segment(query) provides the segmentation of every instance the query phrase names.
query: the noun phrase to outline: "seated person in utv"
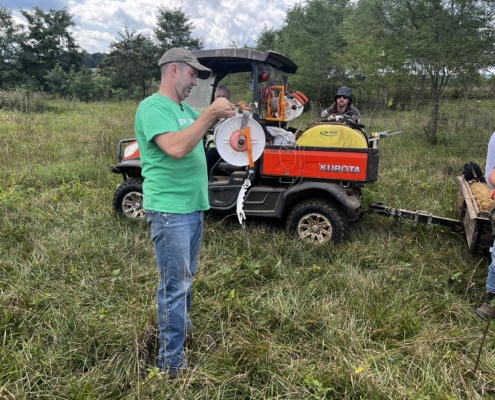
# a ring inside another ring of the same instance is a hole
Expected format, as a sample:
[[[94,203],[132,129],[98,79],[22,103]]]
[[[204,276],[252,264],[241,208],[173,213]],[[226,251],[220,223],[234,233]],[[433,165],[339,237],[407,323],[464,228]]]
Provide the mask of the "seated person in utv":
[[[216,163],[220,158],[218,151],[215,147],[210,149],[207,149],[205,155],[206,155],[207,167],[208,174]],[[220,97],[225,98],[230,101],[230,91],[227,86],[217,86],[214,96],[215,100]]]
[[[227,86],[219,86],[216,88],[215,95],[215,100],[218,98],[222,97],[225,98],[230,101],[230,91]]]
[[[340,87],[337,94],[334,98],[334,102],[331,107],[325,110],[327,114],[331,116],[346,115],[352,118],[354,121],[359,122],[360,118],[360,114],[359,110],[352,105],[352,99],[351,90],[346,87]]]

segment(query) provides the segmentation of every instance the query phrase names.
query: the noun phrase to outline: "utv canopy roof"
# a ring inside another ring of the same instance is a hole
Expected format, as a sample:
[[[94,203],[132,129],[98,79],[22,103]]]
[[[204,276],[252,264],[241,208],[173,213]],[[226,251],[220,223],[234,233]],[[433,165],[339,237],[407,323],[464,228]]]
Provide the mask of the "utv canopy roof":
[[[251,62],[259,62],[269,64],[277,70],[290,74],[296,73],[298,67],[294,62],[281,54],[270,50],[263,52],[246,48],[228,48],[224,49],[217,49],[190,51],[198,60],[201,64],[209,68],[214,72],[224,74],[235,72],[248,72],[252,71],[252,67]]]

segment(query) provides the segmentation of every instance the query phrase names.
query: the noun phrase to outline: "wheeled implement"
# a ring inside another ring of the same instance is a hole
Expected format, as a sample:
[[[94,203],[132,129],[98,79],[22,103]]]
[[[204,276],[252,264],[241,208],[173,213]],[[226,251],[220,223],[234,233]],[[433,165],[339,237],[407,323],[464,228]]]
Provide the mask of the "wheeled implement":
[[[492,228],[489,220],[487,211],[480,210],[476,202],[469,183],[462,175],[457,177],[460,188],[458,200],[458,204],[460,211],[460,216],[458,220],[433,215],[427,211],[413,211],[386,206],[381,202],[374,202],[361,214],[372,213],[377,213],[381,215],[392,217],[396,219],[404,219],[413,221],[413,224],[421,223],[426,224],[429,229],[433,225],[438,225],[451,228],[455,232],[460,232],[464,231],[469,250],[476,251],[482,253],[488,253],[493,245]]]

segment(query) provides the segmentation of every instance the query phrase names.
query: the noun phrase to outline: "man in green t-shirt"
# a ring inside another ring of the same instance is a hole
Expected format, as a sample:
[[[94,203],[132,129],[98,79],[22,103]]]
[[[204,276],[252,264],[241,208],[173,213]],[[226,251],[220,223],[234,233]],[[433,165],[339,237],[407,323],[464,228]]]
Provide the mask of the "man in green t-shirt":
[[[187,367],[184,345],[191,322],[189,318],[193,277],[196,271],[197,262],[203,231],[203,211],[209,209],[206,162],[202,139],[208,129],[215,120],[235,116],[235,106],[224,98],[216,99],[201,115],[183,102],[199,79],[207,79],[212,72],[199,63],[193,55],[184,49],[173,48],[167,51],[158,62],[161,69],[161,81],[159,91],[142,101],[138,108],[135,120],[135,129],[141,155],[143,182],[144,208],[154,244],[160,279],[157,295],[160,348],[158,352],[157,366],[172,378]]]

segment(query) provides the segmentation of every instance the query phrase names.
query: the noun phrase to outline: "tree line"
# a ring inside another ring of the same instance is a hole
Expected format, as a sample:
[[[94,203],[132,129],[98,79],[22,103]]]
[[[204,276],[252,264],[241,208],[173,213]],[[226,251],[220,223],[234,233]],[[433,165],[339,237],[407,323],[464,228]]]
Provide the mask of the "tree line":
[[[344,85],[352,87],[356,101],[373,112],[383,106],[414,107],[431,103],[431,120],[427,134],[430,142],[435,143],[441,99],[447,86],[455,87],[455,93],[467,99],[495,65],[494,28],[495,0],[305,0],[288,9],[281,28],[265,27],[256,39],[256,49],[278,51],[295,61],[299,68],[298,73],[290,80],[293,86],[303,91],[317,104],[329,106],[338,87]],[[124,28],[110,45],[108,54],[88,55],[78,46],[69,30],[75,24],[66,9],[44,12],[38,7],[20,11],[27,21],[27,26],[16,26],[9,9],[0,5],[0,89],[26,86],[65,96],[72,95],[87,100],[114,97],[144,97],[159,77],[156,61],[169,47],[182,47],[192,50],[204,48],[204,39],[192,37],[194,26],[180,8],[158,7],[157,23],[152,36]],[[93,57],[101,57],[96,75],[86,67]]]
[[[197,50],[204,47],[204,39],[191,37],[194,26],[180,8],[158,7],[157,24],[152,35],[138,33],[125,27],[110,44],[108,53],[99,53],[89,54],[77,44],[70,29],[74,25],[73,16],[65,9],[44,11],[38,7],[34,7],[30,10],[19,10],[28,23],[16,24],[12,15],[12,10],[0,4],[0,90],[22,89],[43,91],[65,97],[72,96],[84,101],[114,98],[121,99],[145,96],[153,82],[159,79],[159,71],[155,64],[163,52],[172,47],[183,47],[190,50]]]

